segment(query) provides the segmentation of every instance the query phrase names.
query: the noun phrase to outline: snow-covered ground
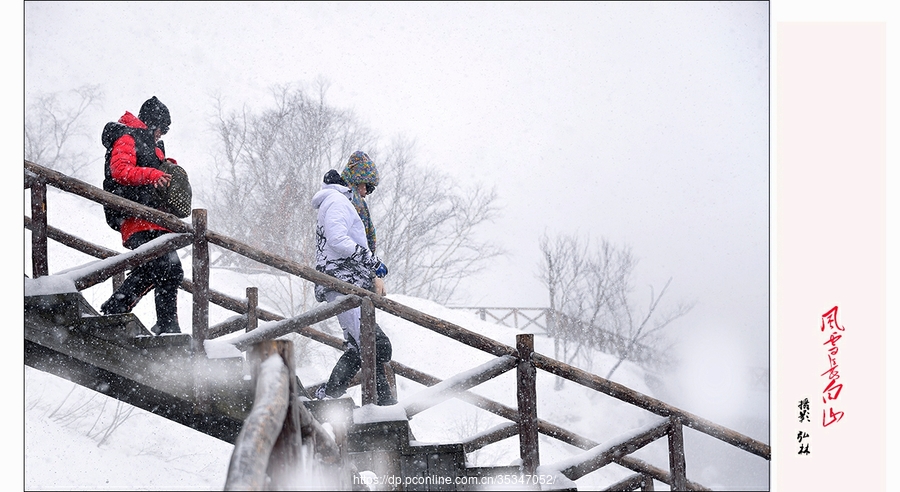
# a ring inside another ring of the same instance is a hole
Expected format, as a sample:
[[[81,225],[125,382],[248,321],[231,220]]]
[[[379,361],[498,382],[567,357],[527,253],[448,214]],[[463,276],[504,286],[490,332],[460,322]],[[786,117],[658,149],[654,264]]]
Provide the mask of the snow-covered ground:
[[[232,449],[231,445],[49,374],[25,367],[25,490],[222,490]],[[555,377],[538,371],[538,417],[604,444],[655,422],[658,416],[569,382],[557,391]],[[491,361],[494,357],[380,311],[377,321],[392,340],[395,360],[443,380]],[[688,478],[715,489],[762,490],[768,489],[768,462],[686,428]],[[455,442],[500,424],[506,420],[457,400],[449,400],[416,415],[409,423],[418,442]],[[56,219],[67,232],[84,231],[83,238],[122,252],[113,232],[106,227],[98,210],[69,213],[81,205],[65,196],[53,194],[49,211],[51,226],[55,215],[66,213],[67,220]],[[423,299],[388,294],[391,299],[512,346],[520,331],[480,320],[476,315],[448,308]],[[300,355],[297,373],[303,383],[314,384],[325,380],[340,352],[310,341],[297,345]],[[486,447],[466,457],[471,465],[510,465],[518,460],[518,439],[512,438]],[[471,390],[515,408],[515,371],[511,371]],[[211,274],[212,288],[238,297],[259,280],[237,273],[217,270]],[[540,460],[542,465],[558,464],[584,451],[541,435]],[[576,482],[580,490],[598,490],[632,473],[613,464],[588,475]],[[50,242],[50,271],[54,274],[94,260]],[[636,391],[655,397],[643,370],[626,362],[617,371],[614,379]],[[659,467],[668,468],[664,439],[640,450],[634,455]],[[146,297],[134,311],[147,327],[155,321],[152,296]],[[95,308],[109,295],[110,287],[107,282],[82,292]],[[401,403],[425,388],[398,376],[398,395]],[[592,358],[592,372],[603,375],[615,362],[614,357],[596,352]],[[190,295],[181,291],[179,301],[182,329],[190,330]],[[553,356],[552,339],[535,334],[535,351]],[[209,316],[214,324],[234,314],[213,307]],[[358,386],[347,393],[359,404],[360,398]],[[30,255],[25,257],[25,271],[30,274]],[[715,416],[689,409],[701,416],[715,420]],[[335,326],[322,326],[323,330],[337,331]],[[750,435],[767,442],[767,435]],[[668,488],[657,482],[658,491]]]

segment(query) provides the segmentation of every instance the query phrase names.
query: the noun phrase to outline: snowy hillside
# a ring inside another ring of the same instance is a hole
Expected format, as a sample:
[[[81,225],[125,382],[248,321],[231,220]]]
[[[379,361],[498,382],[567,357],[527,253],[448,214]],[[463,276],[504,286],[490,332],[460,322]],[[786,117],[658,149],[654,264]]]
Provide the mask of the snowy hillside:
[[[233,446],[51,375],[25,367],[25,490],[73,489],[120,490],[222,490]],[[567,381],[557,392],[555,377],[538,371],[538,417],[598,442],[605,442],[655,421],[654,415]],[[392,340],[395,360],[442,380],[487,362],[494,357],[380,311],[376,319]],[[463,402],[450,400],[415,416],[410,424],[418,442],[453,442],[477,434],[506,420]],[[767,463],[753,456],[738,452],[738,462],[709,463],[710,456],[692,456],[690,446],[687,454],[688,478],[717,489],[765,489],[768,485]],[[51,191],[49,214],[51,225],[121,252],[115,233],[106,227],[99,206]],[[519,331],[480,320],[477,316],[422,299],[388,294],[393,300],[512,346]],[[297,347],[301,355],[297,371],[302,382],[308,385],[324,381],[340,353],[332,348],[305,340]],[[471,465],[509,465],[518,459],[518,440],[513,437],[468,455]],[[229,271],[213,270],[210,284],[217,290],[242,298],[247,286],[260,284],[258,278]],[[515,408],[515,370],[471,390]],[[94,260],[50,241],[50,273],[58,273]],[[596,490],[628,475],[632,472],[614,465],[586,476],[577,482],[580,490]],[[541,435],[540,460],[545,466],[563,460],[583,451]],[[655,397],[641,369],[626,362],[617,370],[615,380],[641,393]],[[668,467],[664,440],[637,451],[636,456],[659,467]],[[112,290],[108,282],[82,292],[88,301],[97,308]],[[191,296],[182,291],[179,295],[179,316],[183,330],[190,331]],[[155,321],[152,296],[147,297],[134,310],[147,327]],[[401,402],[425,387],[398,376],[398,395]],[[604,374],[616,361],[608,354],[594,353],[592,364],[593,373]],[[553,341],[539,334],[535,335],[535,351],[552,357]],[[234,314],[212,306],[209,321],[215,324]],[[25,272],[30,274],[30,233],[26,233]],[[190,277],[190,257],[182,251],[186,275]],[[347,393],[359,404],[360,398],[358,386]],[[318,326],[324,330],[337,335],[335,326]],[[692,437],[685,433],[689,445]]]

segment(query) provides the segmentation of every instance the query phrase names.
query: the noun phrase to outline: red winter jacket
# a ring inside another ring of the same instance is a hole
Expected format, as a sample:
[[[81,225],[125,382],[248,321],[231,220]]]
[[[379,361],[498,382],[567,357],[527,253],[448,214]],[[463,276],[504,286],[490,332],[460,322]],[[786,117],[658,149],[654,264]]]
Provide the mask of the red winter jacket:
[[[149,167],[143,167],[137,166],[137,156],[134,138],[130,135],[124,135],[114,142],[110,159],[110,170],[113,179],[120,184],[130,186],[151,185],[155,182],[164,174],[161,170]],[[120,230],[124,244],[132,234],[141,231],[153,230],[168,231],[168,229],[143,219],[134,217],[129,217],[123,222]],[[147,129],[146,125],[134,115],[127,111],[118,122],[133,128]],[[158,146],[155,150],[157,157],[161,160],[166,160],[174,164],[177,162],[173,159],[166,158],[162,150]]]

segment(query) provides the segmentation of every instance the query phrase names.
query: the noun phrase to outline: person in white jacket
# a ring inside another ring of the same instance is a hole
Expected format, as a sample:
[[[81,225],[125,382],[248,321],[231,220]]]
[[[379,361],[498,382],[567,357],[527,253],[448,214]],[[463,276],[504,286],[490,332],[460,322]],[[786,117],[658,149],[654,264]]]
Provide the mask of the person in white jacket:
[[[343,173],[339,176],[334,169],[326,173],[321,190],[313,196],[312,205],[317,211],[316,235],[317,239],[316,266],[317,270],[354,285],[384,295],[383,278],[388,272],[387,268],[370,249],[367,229],[353,200],[356,193],[358,204],[378,185],[378,172],[373,162],[363,152],[356,152],[351,157]],[[360,307],[336,315],[343,332],[345,352],[337,362],[328,381],[315,394],[320,399],[340,397],[345,393],[350,380],[361,368],[360,345]],[[378,405],[390,405],[396,403],[386,377],[383,364],[391,361],[392,351],[391,341],[376,323],[376,381]],[[333,302],[341,293],[316,284],[315,293],[317,302]],[[374,227],[371,236],[374,242]]]

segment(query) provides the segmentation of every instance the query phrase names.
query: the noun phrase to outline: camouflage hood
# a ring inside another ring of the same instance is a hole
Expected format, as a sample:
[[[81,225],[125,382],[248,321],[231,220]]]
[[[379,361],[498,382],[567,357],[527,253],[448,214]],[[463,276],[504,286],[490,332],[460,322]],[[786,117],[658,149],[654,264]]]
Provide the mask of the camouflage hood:
[[[346,183],[352,187],[362,183],[366,183],[377,186],[379,182],[379,175],[376,166],[366,153],[359,151],[355,151],[350,157],[347,164],[340,175]]]

